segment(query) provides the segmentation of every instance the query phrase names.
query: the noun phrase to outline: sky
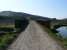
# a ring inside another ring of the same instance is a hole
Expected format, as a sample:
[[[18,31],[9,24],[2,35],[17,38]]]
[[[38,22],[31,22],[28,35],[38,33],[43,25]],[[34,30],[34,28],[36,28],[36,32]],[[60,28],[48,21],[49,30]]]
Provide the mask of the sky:
[[[10,11],[23,12],[35,15],[39,15],[44,17],[55,18],[62,19],[63,18],[67,18],[67,0],[0,0],[0,11]]]

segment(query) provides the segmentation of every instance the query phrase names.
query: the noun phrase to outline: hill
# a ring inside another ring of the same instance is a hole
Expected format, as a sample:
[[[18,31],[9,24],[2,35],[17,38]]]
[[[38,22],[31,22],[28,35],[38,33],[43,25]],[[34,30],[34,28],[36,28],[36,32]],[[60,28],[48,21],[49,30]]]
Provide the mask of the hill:
[[[0,18],[8,18],[17,19],[24,20],[22,19],[27,19],[40,20],[50,20],[50,18],[46,17],[44,17],[36,15],[29,14],[21,12],[17,12],[9,11],[4,11],[0,12]]]

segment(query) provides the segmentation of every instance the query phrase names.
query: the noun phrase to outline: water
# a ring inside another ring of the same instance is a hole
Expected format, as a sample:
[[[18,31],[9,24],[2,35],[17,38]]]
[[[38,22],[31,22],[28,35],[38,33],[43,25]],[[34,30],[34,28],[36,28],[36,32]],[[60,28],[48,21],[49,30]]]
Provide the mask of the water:
[[[67,38],[67,26],[62,26],[64,27],[61,27],[55,30],[59,31],[58,32],[58,35],[60,35],[64,38]]]

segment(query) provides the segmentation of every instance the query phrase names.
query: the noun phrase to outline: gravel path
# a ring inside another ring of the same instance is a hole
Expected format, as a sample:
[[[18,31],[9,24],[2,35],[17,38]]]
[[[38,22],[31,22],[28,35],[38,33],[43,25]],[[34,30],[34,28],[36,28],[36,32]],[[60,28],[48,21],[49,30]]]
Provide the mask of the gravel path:
[[[16,41],[14,41],[14,43],[10,46],[9,46],[8,50],[63,50],[63,48],[59,45],[58,44],[58,43],[49,36],[46,31],[45,31],[34,21],[30,21],[30,23],[25,31],[20,34]]]

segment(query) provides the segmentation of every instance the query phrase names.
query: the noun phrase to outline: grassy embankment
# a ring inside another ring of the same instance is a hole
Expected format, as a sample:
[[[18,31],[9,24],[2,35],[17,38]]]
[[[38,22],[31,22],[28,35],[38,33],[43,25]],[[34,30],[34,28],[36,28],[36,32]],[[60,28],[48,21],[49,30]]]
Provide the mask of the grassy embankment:
[[[0,24],[0,50],[5,50],[13,41],[17,36],[19,34],[17,32],[18,32],[18,29],[15,28],[15,24],[10,24],[2,23],[4,24]],[[17,31],[16,33],[16,29]]]
[[[13,33],[14,29],[13,30],[14,26],[15,25],[0,25],[0,50],[5,50],[13,40],[16,36],[17,35],[14,31]]]
[[[65,48],[67,48],[67,38],[62,38],[62,36],[60,35],[58,36],[55,31],[54,33],[51,29],[47,28],[45,30],[47,31],[49,35],[52,35],[50,36],[57,40],[60,44],[61,45]]]
[[[22,21],[18,20],[20,21],[16,21],[16,23],[11,25],[10,24],[8,25],[4,24],[6,25],[2,24],[0,25],[0,50],[5,50],[13,41],[20,33],[22,31],[24,31],[28,24],[28,21],[26,20]],[[4,32],[1,33],[2,30]]]
[[[58,37],[57,32],[55,32],[48,28],[44,27],[44,28],[48,33],[51,37],[52,37],[57,41],[58,41],[60,45],[61,45],[65,48],[67,48],[67,38],[62,38],[62,36],[60,34]]]
[[[8,32],[0,36],[0,50],[2,50],[6,49],[16,36],[16,33],[12,32]]]
[[[48,34],[58,42],[63,48],[67,49],[67,38],[62,38],[62,36],[60,34],[59,36],[55,33],[59,33],[55,31],[50,29],[51,28],[47,27],[42,23],[40,23],[38,22],[44,30],[48,32]]]

